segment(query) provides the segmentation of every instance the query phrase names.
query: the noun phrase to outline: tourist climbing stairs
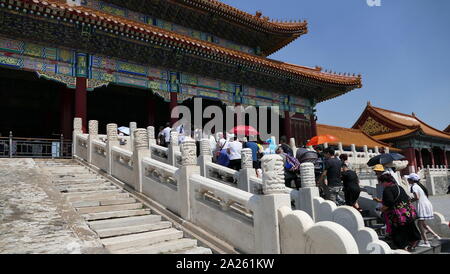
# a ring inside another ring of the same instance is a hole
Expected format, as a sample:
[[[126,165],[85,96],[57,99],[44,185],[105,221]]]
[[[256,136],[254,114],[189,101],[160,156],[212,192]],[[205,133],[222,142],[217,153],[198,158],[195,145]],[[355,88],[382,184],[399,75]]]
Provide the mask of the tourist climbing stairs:
[[[135,253],[144,254],[176,253],[181,254],[212,254],[211,249],[198,246],[197,240],[185,237],[183,232],[173,227],[171,222],[163,220],[160,215],[152,214],[152,210],[146,207],[123,189],[105,178],[72,160],[46,160],[39,162],[39,166],[51,174],[53,183],[66,199],[87,222],[90,228],[97,233],[104,246],[110,253],[131,254]]]
[[[396,247],[393,243],[392,240],[386,232],[386,227],[380,218],[376,217],[372,217],[368,216],[368,211],[363,211],[363,216],[364,222],[366,227],[370,227],[376,231],[380,240],[385,241],[392,249],[396,249]],[[437,254],[441,253],[441,241],[437,239],[433,239],[432,235],[428,235],[430,242],[431,247],[416,247],[415,250],[411,251],[412,254]]]

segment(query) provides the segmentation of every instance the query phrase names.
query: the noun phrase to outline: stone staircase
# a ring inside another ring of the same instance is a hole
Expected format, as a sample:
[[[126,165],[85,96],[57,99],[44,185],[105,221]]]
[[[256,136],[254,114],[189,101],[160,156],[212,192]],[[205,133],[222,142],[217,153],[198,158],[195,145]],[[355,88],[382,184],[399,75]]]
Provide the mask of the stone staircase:
[[[129,254],[159,254],[163,253],[186,254],[212,254],[211,249],[198,246],[197,240],[185,237],[183,231],[173,228],[171,222],[164,221],[160,215],[152,214],[152,211],[134,198],[124,190],[97,174],[71,160],[46,160],[39,162],[39,166],[51,174],[53,183],[66,199],[87,222],[90,228],[97,233],[103,244],[110,253]]]
[[[377,232],[379,239],[386,242],[392,249],[396,249],[396,248],[389,236],[386,234],[384,222],[383,224],[380,219],[376,217],[364,217],[365,226],[373,229]],[[427,238],[430,239],[430,243],[431,247],[427,248],[428,247],[417,247],[410,253],[415,254],[441,254],[441,249],[442,243],[448,241],[447,239],[438,240],[433,238],[430,233]],[[367,214],[364,211],[363,216]]]

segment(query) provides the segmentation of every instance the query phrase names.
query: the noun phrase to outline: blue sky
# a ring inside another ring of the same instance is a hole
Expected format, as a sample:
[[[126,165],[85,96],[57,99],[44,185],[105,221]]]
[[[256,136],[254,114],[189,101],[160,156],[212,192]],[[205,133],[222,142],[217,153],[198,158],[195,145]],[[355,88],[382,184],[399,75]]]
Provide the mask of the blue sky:
[[[264,15],[276,19],[307,19],[309,24],[309,33],[269,57],[279,60],[307,66],[319,66],[339,72],[361,73],[363,77],[363,87],[332,100],[317,105],[319,123],[351,127],[366,106],[368,100],[372,105],[409,114],[413,112],[430,125],[443,130],[450,122],[450,0],[381,0],[381,7],[369,7],[365,0],[223,0],[221,1],[253,14],[259,9]]]

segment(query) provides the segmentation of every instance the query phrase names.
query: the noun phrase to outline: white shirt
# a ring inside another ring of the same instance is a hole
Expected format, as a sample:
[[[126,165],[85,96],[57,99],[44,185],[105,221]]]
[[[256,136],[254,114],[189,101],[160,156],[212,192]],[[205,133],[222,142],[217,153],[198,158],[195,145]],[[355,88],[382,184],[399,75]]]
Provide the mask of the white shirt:
[[[215,151],[217,147],[217,143],[214,137],[215,136],[210,135],[209,137],[210,147],[212,152],[214,152]]]
[[[167,143],[170,142],[170,138],[171,128],[169,127],[167,127],[163,129],[162,133],[165,139],[165,140]]]
[[[230,151],[229,156],[230,160],[234,160],[241,159],[241,157],[242,143],[238,141],[231,141],[233,142],[228,142],[226,146],[227,150],[229,147]]]
[[[227,140],[226,140],[222,138],[222,140],[221,138],[218,142],[219,149],[226,149],[227,147]]]

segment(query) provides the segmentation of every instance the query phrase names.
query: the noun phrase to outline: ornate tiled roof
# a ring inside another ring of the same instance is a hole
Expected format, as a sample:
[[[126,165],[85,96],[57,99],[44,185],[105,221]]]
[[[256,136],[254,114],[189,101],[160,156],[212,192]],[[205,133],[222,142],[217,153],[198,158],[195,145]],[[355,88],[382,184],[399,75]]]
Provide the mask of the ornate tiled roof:
[[[339,141],[345,146],[349,146],[353,144],[357,147],[362,147],[366,144],[369,148],[380,147],[389,147],[389,145],[383,142],[377,140],[366,134],[361,130],[357,129],[353,129],[334,126],[321,124],[317,124],[317,129],[318,135],[323,135],[328,134],[337,137]],[[397,149],[390,147],[391,150],[397,151]],[[334,145],[338,143],[336,142]]]
[[[233,20],[241,24],[246,24],[265,31],[289,33],[294,34],[302,34],[307,28],[307,21],[289,21],[289,22],[270,19],[267,17],[262,16],[262,14],[258,12],[254,15],[248,13],[216,0],[171,0],[176,2],[189,5],[191,7],[211,11]]]
[[[31,4],[30,8],[48,14],[53,17],[63,17],[78,21],[82,24],[88,24],[96,28],[101,28],[117,35],[125,33],[131,39],[135,39],[141,42],[155,41],[159,43],[163,41],[174,47],[178,47],[190,53],[190,52],[211,58],[217,61],[226,61],[232,64],[244,64],[261,67],[265,70],[275,70],[278,76],[285,76],[288,74],[303,81],[307,79],[319,84],[330,84],[343,87],[348,91],[362,86],[361,76],[323,72],[320,67],[312,68],[294,65],[270,59],[245,53],[235,50],[226,48],[213,43],[200,40],[187,36],[162,29],[155,26],[134,21],[118,16],[109,14],[81,6],[75,7],[71,7],[61,0],[16,0],[16,2],[21,2],[28,6]],[[209,1],[198,1],[204,4]]]
[[[447,139],[450,139],[450,134],[439,130],[432,127],[419,119],[414,113],[410,115],[376,107],[374,107],[369,102],[364,112],[368,111],[380,118],[378,119],[385,120],[388,124],[395,125],[399,129],[389,133],[374,135],[376,136],[372,136],[378,140],[386,140],[408,135],[419,130],[425,135]],[[356,123],[354,127],[358,126]]]

